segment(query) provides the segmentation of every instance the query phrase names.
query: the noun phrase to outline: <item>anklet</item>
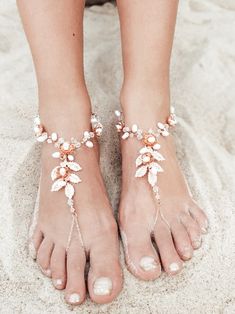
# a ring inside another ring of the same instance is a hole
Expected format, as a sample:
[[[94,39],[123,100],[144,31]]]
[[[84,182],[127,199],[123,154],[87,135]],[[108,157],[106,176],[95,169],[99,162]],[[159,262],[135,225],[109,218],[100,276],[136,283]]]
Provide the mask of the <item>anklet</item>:
[[[66,141],[55,132],[49,134],[41,123],[39,115],[34,120],[34,130],[37,141],[43,143],[53,144],[57,150],[52,155],[52,157],[60,160],[60,165],[55,167],[51,172],[51,178],[53,182],[51,189],[52,192],[61,191],[59,190],[64,189],[70,211],[72,215],[72,221],[69,235],[68,237],[67,250],[69,249],[74,227],[75,225],[78,232],[81,243],[84,249],[84,244],[82,238],[78,221],[77,211],[74,206],[74,197],[75,193],[74,184],[77,184],[81,182],[80,178],[77,174],[73,173],[82,170],[82,169],[78,162],[75,161],[75,151],[84,146],[91,149],[94,145],[94,138],[97,138],[101,136],[103,128],[103,126],[100,122],[99,117],[95,114],[91,114],[91,131],[85,131],[81,140],[79,142],[76,138],[71,138],[70,141]]]
[[[118,122],[116,125],[117,131],[121,134],[121,138],[124,140],[131,138],[136,138],[143,143],[143,147],[139,151],[139,155],[136,160],[136,169],[135,177],[139,178],[147,175],[147,179],[158,202],[160,205],[160,195],[159,188],[157,184],[158,173],[163,172],[163,168],[160,166],[159,162],[166,160],[159,151],[161,147],[157,140],[161,136],[166,137],[170,135],[170,128],[176,125],[177,121],[174,108],[171,106],[170,114],[165,123],[158,122],[156,126],[156,130],[149,129],[148,131],[144,131],[134,124],[130,127],[125,125],[124,119],[122,113],[116,109],[115,114],[118,118]]]

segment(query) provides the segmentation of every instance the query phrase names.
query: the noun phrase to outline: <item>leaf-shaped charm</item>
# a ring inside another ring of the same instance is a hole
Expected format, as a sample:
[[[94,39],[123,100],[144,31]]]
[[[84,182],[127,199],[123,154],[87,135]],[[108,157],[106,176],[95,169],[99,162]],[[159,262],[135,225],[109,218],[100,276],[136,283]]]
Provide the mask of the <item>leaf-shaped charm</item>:
[[[57,180],[52,184],[51,191],[53,192],[58,191],[66,185],[66,183],[63,179],[59,179]]]
[[[153,187],[157,182],[157,175],[152,173],[149,171],[148,174],[148,180],[149,184]]]
[[[146,173],[148,168],[146,167],[148,166],[142,166],[140,167],[136,170],[135,177],[143,177]]]
[[[78,163],[74,162],[67,162],[67,166],[72,170],[74,171],[78,171],[82,169],[80,165]]]
[[[77,183],[81,182],[81,179],[75,174],[70,174],[69,177],[69,181],[73,183]]]
[[[71,185],[73,184],[67,183],[65,189],[65,194],[69,199],[73,199],[72,198],[74,195],[75,191],[73,186]]]
[[[152,149],[147,147],[142,147],[144,148],[141,148],[139,152],[141,153],[139,154],[144,154],[149,152],[152,153]]]
[[[157,163],[156,162],[152,162],[150,165],[150,172],[153,172],[151,173],[156,174],[158,172],[163,172],[164,171],[162,167]]]
[[[53,158],[60,158],[60,154],[61,156],[60,152],[56,151],[58,152],[54,152],[52,155]]]
[[[58,178],[58,169],[61,167],[58,166],[54,168],[51,172],[51,178],[53,181]]]
[[[141,155],[137,157],[136,162],[136,167],[140,166],[142,163],[142,156]]]
[[[159,153],[160,152],[155,151],[152,153],[152,154],[155,159],[159,161],[162,161],[166,159]]]

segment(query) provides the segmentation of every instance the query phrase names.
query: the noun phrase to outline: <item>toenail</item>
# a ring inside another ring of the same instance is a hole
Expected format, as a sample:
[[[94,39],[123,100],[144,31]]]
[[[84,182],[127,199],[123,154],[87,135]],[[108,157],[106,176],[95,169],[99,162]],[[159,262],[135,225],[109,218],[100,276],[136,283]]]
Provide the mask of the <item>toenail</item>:
[[[195,248],[199,248],[201,245],[201,239],[199,239],[194,241],[193,242],[193,247]]]
[[[144,256],[140,261],[140,265],[145,271],[149,271],[157,268],[157,264],[154,258],[149,256]]]
[[[106,277],[101,277],[95,280],[93,288],[94,294],[99,295],[109,295],[111,293],[112,287],[112,282],[110,278]]]
[[[186,259],[190,259],[192,257],[192,253],[190,249],[191,248],[185,248],[185,249],[182,254],[184,258],[185,257]]]
[[[51,277],[51,270],[49,269],[43,270],[42,268],[42,270],[46,276]]]
[[[207,229],[205,227],[201,227],[201,229],[202,233],[206,234],[207,233]]]
[[[55,286],[61,286],[63,284],[63,280],[61,279],[54,279],[53,282]]]
[[[80,297],[79,294],[75,293],[74,293],[70,295],[68,299],[69,303],[74,304],[79,302],[80,301]]]
[[[171,263],[169,267],[169,268],[171,272],[175,272],[179,270],[180,267],[179,266],[177,263]]]

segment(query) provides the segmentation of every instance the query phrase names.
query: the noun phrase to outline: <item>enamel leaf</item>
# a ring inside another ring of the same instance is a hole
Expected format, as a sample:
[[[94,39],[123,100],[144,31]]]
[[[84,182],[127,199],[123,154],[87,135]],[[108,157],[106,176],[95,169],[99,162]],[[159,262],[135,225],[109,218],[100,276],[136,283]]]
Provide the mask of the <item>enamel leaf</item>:
[[[52,186],[51,191],[58,191],[66,185],[66,183],[63,179],[59,179],[55,181]]]
[[[147,147],[142,147],[144,148],[141,148],[139,152],[141,153],[139,154],[144,154],[150,152],[152,152],[152,149]]]
[[[69,181],[76,184],[77,183],[81,182],[81,179],[75,174],[70,174],[69,177]]]
[[[149,183],[152,187],[156,185],[155,184],[157,183],[157,175],[150,172],[148,172],[148,181]]]
[[[72,198],[75,192],[74,187],[71,185],[73,184],[67,183],[65,189],[65,194],[69,199],[73,199]]]
[[[51,172],[51,178],[54,182],[55,178],[56,180],[58,176],[58,172],[57,172],[60,167],[58,166],[54,168]]]
[[[146,174],[147,170],[147,166],[142,166],[140,167],[136,170],[135,177],[142,177]]]
[[[162,161],[166,159],[161,155],[163,154],[158,153],[160,152],[154,151],[152,154],[155,159],[159,161]]]
[[[142,163],[142,156],[138,156],[136,160],[136,167],[140,166]]]
[[[80,165],[78,163],[74,162],[68,162],[67,165],[70,169],[74,171],[78,171],[82,169]]]
[[[150,167],[151,165],[150,172],[151,170],[152,169],[156,169],[157,172],[163,172],[164,170],[163,169],[158,163],[154,162],[152,163],[151,163]],[[154,170],[151,172],[154,173]]]

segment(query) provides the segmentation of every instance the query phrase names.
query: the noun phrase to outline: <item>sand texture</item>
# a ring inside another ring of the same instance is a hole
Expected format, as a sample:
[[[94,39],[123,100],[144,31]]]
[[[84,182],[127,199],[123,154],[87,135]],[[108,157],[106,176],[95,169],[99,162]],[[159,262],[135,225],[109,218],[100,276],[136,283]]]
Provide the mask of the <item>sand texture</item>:
[[[75,313],[105,313],[116,314],[123,313],[164,314],[235,313],[235,134],[235,86],[235,7],[234,0],[181,0],[172,61],[172,100],[180,117],[180,124],[176,131],[176,137],[179,159],[195,198],[206,211],[210,220],[210,231],[201,249],[196,252],[192,261],[188,262],[182,274],[174,278],[170,278],[164,275],[154,282],[147,283],[138,281],[124,269],[125,284],[122,293],[112,304],[101,306],[96,305],[89,301],[74,310]],[[27,237],[29,225],[33,210],[38,187],[39,167],[39,147],[35,145],[32,130],[32,120],[37,111],[36,83],[29,49],[25,39],[14,0],[1,0],[0,5],[0,170],[1,175],[0,186],[0,313],[28,314],[47,313],[65,314],[70,312],[72,308],[64,304],[62,293],[54,290],[50,281],[43,277],[35,264],[28,255]],[[102,118],[106,127],[101,148],[101,160],[103,172],[113,206],[117,209],[120,187],[120,158],[118,150],[118,137],[112,127],[114,121],[112,111],[119,106],[118,95],[122,77],[121,57],[119,39],[119,27],[116,9],[112,4],[108,3],[101,7],[95,6],[85,10],[85,63],[87,80],[94,107]]]

